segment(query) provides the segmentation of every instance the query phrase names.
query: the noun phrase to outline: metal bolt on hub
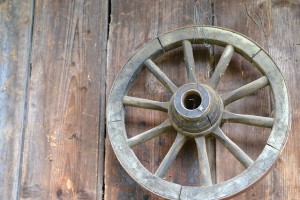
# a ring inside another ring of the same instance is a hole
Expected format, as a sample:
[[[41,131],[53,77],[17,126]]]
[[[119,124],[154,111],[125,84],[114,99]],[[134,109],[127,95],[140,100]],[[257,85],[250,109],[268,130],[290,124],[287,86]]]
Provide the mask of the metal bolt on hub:
[[[261,179],[269,170],[279,156],[286,142],[289,128],[289,113],[287,89],[281,73],[276,65],[265,51],[253,41],[242,35],[233,31],[217,27],[203,26],[199,27],[195,26],[172,31],[152,40],[136,52],[123,68],[116,79],[109,97],[107,113],[107,122],[108,132],[112,146],[120,163],[132,178],[145,188],[162,197],[170,199],[223,199],[231,197],[243,191]],[[182,147],[188,139],[194,139],[197,147],[199,163],[199,176],[200,183],[199,187],[184,186],[164,180],[163,178]],[[263,127],[272,129],[266,145],[257,159],[253,160],[237,145],[227,137],[221,129],[221,124],[230,122]],[[213,137],[220,141],[247,170],[235,177],[222,183],[213,184],[206,148],[206,137]],[[262,77],[229,93],[219,94],[216,89],[222,74],[224,73],[235,51],[251,62],[262,73]],[[132,150],[133,147],[157,137],[173,127],[177,132],[177,136],[169,151],[154,174],[148,171],[139,161]],[[269,84],[275,100],[275,118],[232,113],[226,110],[226,106],[233,102],[261,89]],[[127,137],[124,120],[124,106],[130,106],[162,111],[168,113],[168,119],[158,126],[130,138]],[[196,79],[192,43],[203,44],[204,40],[210,44],[226,47],[212,76],[207,83],[197,83]],[[143,68],[147,68],[173,95],[169,102],[161,102],[127,96],[133,82],[140,74]],[[165,52],[176,48],[182,46],[188,77],[188,82],[179,88],[167,77],[153,61]],[[206,38],[201,37],[203,31],[208,34]],[[195,35],[200,37],[194,39]]]

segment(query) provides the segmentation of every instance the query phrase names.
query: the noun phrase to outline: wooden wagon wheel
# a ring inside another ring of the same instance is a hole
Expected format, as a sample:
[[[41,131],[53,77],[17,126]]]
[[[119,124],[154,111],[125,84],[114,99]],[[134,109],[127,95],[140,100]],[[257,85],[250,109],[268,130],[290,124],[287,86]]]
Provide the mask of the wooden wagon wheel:
[[[132,178],[148,190],[162,197],[170,199],[222,199],[231,197],[239,193],[255,183],[265,175],[279,156],[286,142],[289,126],[289,113],[287,89],[281,73],[276,65],[265,51],[258,45],[248,38],[230,30],[217,27],[203,26],[205,27],[189,27],[172,31],[154,39],[138,50],[122,69],[115,81],[109,97],[107,113],[107,126],[111,144],[120,163]],[[181,148],[188,139],[195,139],[197,147],[199,163],[200,181],[200,187],[182,186],[162,179]],[[272,128],[271,132],[266,145],[258,158],[254,161],[232,141],[224,133],[219,126],[223,122],[230,122]],[[247,169],[232,179],[221,183],[213,184],[206,149],[205,137],[212,137],[220,141],[237,159]],[[221,76],[225,71],[235,51],[251,62],[261,72],[262,77],[229,93],[219,94],[215,91]],[[148,171],[140,162],[132,150],[133,147],[156,137],[172,127],[177,131],[177,136],[169,151],[154,174]],[[275,117],[271,118],[258,116],[237,114],[226,111],[225,106],[268,85],[271,87],[275,101]],[[127,137],[124,120],[124,105],[163,111],[168,113],[168,119],[158,126],[131,138]],[[192,43],[204,44],[204,39],[210,44],[226,47],[212,76],[206,84],[196,82]],[[160,102],[127,96],[132,84],[145,66],[173,95],[169,102]],[[160,56],[165,52],[177,48],[183,46],[184,56],[188,77],[188,83],[179,88],[168,78],[152,60]],[[202,32],[206,33],[205,39]]]

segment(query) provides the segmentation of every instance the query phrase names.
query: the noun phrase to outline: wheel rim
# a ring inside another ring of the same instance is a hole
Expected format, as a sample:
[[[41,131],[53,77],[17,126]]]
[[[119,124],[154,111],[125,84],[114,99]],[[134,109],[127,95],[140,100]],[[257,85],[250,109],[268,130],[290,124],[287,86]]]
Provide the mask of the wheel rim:
[[[108,102],[107,115],[107,124],[108,132],[113,149],[120,163],[131,177],[146,189],[160,196],[170,199],[221,199],[231,197],[241,192],[260,180],[268,171],[279,156],[286,142],[289,126],[289,113],[287,89],[283,78],[277,66],[263,49],[254,42],[246,37],[232,31],[217,27],[190,27],[172,31],[152,40],[136,52],[119,73],[112,88]],[[198,152],[200,180],[201,187],[182,186],[162,179],[169,167],[181,148],[188,138],[195,139]],[[270,128],[272,129],[266,145],[258,158],[254,161],[223,133],[220,127],[221,120],[226,121]],[[247,169],[235,177],[222,183],[212,184],[206,149],[205,139],[207,135],[213,136],[223,144]],[[234,51],[253,63],[256,68],[262,73],[262,77],[246,85],[231,92],[221,95],[215,92],[221,75],[226,69]],[[178,131],[177,136],[171,148],[155,173],[149,172],[140,162],[131,148],[155,137],[173,127]],[[237,114],[226,111],[225,106],[268,85],[271,87],[275,101],[275,117],[271,118]],[[191,43],[204,43],[201,32],[207,32],[207,41],[211,44],[226,47],[214,72],[207,84],[197,84],[195,76],[195,68]],[[169,113],[169,118],[159,126],[131,138],[127,138],[124,116],[124,105],[164,111]],[[174,95],[169,102],[159,102],[126,96],[134,81],[140,74],[144,66]],[[172,82],[152,61],[167,51],[174,49],[183,45],[184,57],[188,75],[188,83],[178,89]],[[197,106],[185,104],[185,97],[192,94],[193,101],[201,101]],[[206,109],[210,106],[216,109]],[[182,111],[189,110],[188,114]],[[180,126],[177,124],[186,124]]]

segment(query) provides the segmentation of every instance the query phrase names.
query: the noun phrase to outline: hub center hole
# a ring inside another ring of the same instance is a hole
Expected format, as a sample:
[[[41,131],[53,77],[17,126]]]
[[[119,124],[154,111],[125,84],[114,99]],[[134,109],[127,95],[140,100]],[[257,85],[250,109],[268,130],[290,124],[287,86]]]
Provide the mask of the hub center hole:
[[[185,108],[191,110],[193,110],[199,107],[202,101],[201,97],[199,93],[195,91],[191,91],[187,93],[183,99],[183,103]]]

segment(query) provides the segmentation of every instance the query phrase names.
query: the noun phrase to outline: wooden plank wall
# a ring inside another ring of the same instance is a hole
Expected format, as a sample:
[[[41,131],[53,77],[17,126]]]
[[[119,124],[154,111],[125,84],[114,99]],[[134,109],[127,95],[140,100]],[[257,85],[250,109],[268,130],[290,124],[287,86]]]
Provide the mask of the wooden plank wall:
[[[215,4],[216,24],[225,27],[236,30],[252,38],[256,41],[270,54],[281,70],[286,80],[289,91],[291,111],[291,117],[292,125],[288,142],[280,158],[272,171],[258,184],[245,193],[234,199],[299,199],[299,192],[300,180],[294,175],[299,173],[299,154],[300,154],[298,142],[300,138],[298,133],[299,121],[298,123],[299,102],[297,96],[299,96],[299,90],[297,89],[297,76],[299,80],[299,73],[297,69],[300,54],[299,39],[295,33],[300,30],[300,2],[292,1],[240,1],[225,1]],[[267,138],[269,131],[262,129],[247,129],[240,126],[233,134],[229,134],[243,149],[255,158],[258,154]],[[258,113],[264,116],[273,111],[270,103],[269,94],[263,89],[258,95],[248,97],[234,105],[238,111],[251,114]],[[232,161],[222,149],[217,148],[217,152],[219,165],[223,165],[232,166]],[[218,178],[223,179],[239,172],[240,168],[235,166],[218,173]],[[255,73],[249,71],[244,74],[243,78],[240,82],[255,78]],[[237,59],[237,63],[233,63],[244,71],[248,65],[241,62]],[[250,136],[240,133],[245,130],[251,131],[256,134]],[[240,83],[234,81],[234,88]],[[232,86],[228,85],[227,90]]]
[[[239,1],[230,1],[229,3],[223,2],[215,4],[216,25],[221,26],[235,30],[245,35],[250,37],[267,50],[267,42],[264,34],[267,28],[267,23],[270,23],[270,10],[260,10],[260,2],[256,1],[247,2]],[[257,158],[263,149],[270,133],[270,129],[243,125],[231,124],[225,124],[223,127],[224,132],[254,160]],[[262,76],[258,71],[253,69],[253,65],[249,62],[247,62],[239,56],[235,56],[229,66],[223,78],[219,88],[221,93],[229,92]],[[272,104],[270,96],[270,88],[266,87],[253,95],[251,95],[236,102],[227,107],[227,109],[236,113],[248,114],[271,117],[273,112],[272,108]],[[222,144],[217,143],[217,166],[218,182],[222,182],[231,178],[242,172],[244,168],[231,154]],[[267,185],[271,184],[271,175],[266,178],[256,186],[252,188],[248,192],[238,196],[236,199],[265,199]]]
[[[105,79],[108,1],[83,1],[79,0],[69,1],[48,1],[36,1],[34,15],[31,74],[29,86],[27,120],[25,134],[21,183],[22,184],[21,199],[101,199],[102,195],[103,148],[105,103]]]
[[[214,24],[235,30],[255,40],[272,55],[285,75],[289,88],[296,88],[296,82],[297,72],[293,72],[297,65],[297,40],[294,33],[299,29],[299,3],[292,1],[243,1],[200,1],[202,7]],[[193,24],[193,6],[196,1],[161,1],[155,2],[135,1],[130,3],[126,1],[112,1],[112,19],[108,47],[108,55],[118,55],[117,61],[112,56],[107,58],[109,65],[114,67],[108,69],[108,92],[117,73],[130,57],[142,44],[167,31],[177,28]],[[297,121],[295,112],[299,107],[296,100],[291,100],[293,125],[291,131],[291,138],[282,156],[271,172],[260,183],[241,195],[233,199],[297,199],[299,194],[299,181],[292,171],[298,172],[299,164],[297,145]],[[131,179],[122,168],[114,156],[107,137],[106,148],[105,199],[162,199],[144,190]],[[239,125],[226,125],[224,129],[231,139],[235,142],[253,158],[257,157],[264,146],[270,130]],[[223,78],[219,91],[223,93],[237,88],[259,77],[258,71],[252,68],[250,63],[242,60],[240,56],[235,55],[228,70]],[[194,160],[195,150],[193,143],[188,143],[181,152],[173,167],[168,174],[167,179],[183,184],[197,185],[197,171],[184,171],[195,166],[195,163],[187,161],[187,157]],[[257,93],[237,102],[229,108],[239,113],[273,116],[272,102],[269,87]],[[154,171],[172,143],[174,138],[160,138],[135,149],[141,161],[150,171]],[[130,134],[136,134],[161,123],[165,116],[159,117],[159,112],[140,111],[136,109],[126,108],[127,129]],[[216,142],[216,165],[217,171],[216,180],[221,181],[229,179],[241,172],[243,168],[227,150],[220,144]],[[169,96],[164,94],[165,90],[148,74],[144,73],[131,93],[134,96],[166,101]],[[162,60],[157,61],[164,72],[179,86],[184,80],[182,76],[185,72],[180,69],[182,56],[179,52],[171,53]],[[202,53],[201,62],[197,66],[198,73],[197,75],[198,81],[206,80],[210,73],[210,68],[214,66],[209,58],[212,51],[200,49],[196,53]],[[221,53],[222,49],[215,47],[213,51],[216,62]],[[298,90],[290,92],[291,99],[296,99]],[[208,20],[202,19],[202,23],[208,24]],[[282,55],[282,50],[290,53]],[[181,175],[178,171],[185,172],[184,176]],[[206,16],[202,12],[202,18]],[[124,33],[127,37],[123,37]]]
[[[127,0],[73,0],[69,1],[51,0],[0,0],[0,172],[0,199],[105,199],[109,200],[136,199],[161,199],[142,188],[129,177],[119,164],[110,146],[109,138],[105,136],[105,102],[114,79],[121,68],[137,49],[150,40],[170,30],[194,24],[194,1],[166,0],[151,1]],[[300,114],[299,91],[297,81],[300,77],[298,67],[300,60],[300,2],[296,0],[233,0],[229,1],[199,0],[202,9],[201,16],[201,23],[218,25],[238,31],[255,40],[267,50],[281,69],[287,82],[290,98],[292,127],[287,145],[275,167],[260,183],[234,199],[250,199],[295,200],[300,198],[300,182],[297,176],[300,172],[299,119]],[[168,180],[187,185],[198,185],[198,174],[195,143],[187,142],[167,175]],[[244,126],[226,125],[223,130],[254,159],[259,154],[268,136],[268,130]],[[134,149],[139,159],[150,171],[154,172],[173,142],[175,134],[171,132]],[[236,54],[221,82],[219,92],[225,92],[236,88],[257,78],[259,73],[252,69],[250,63],[244,61]],[[243,168],[218,142],[210,141],[210,158],[218,158],[210,164],[218,169],[213,180],[222,181],[238,174]],[[266,116],[273,115],[272,100],[269,89],[265,89],[236,103],[229,108],[240,113],[254,114]],[[161,123],[167,116],[160,113],[133,108],[126,108],[126,121],[130,134],[137,134]],[[209,77],[223,49],[216,47],[207,48],[198,46],[194,51],[196,60],[197,80],[204,83]],[[144,72],[131,91],[132,96],[141,97],[163,101],[171,97],[150,73]],[[165,73],[178,85],[183,84],[186,80],[182,53],[179,49],[156,61]]]
[[[112,21],[111,19],[108,47],[108,64],[107,79],[108,84],[107,91],[108,93],[118,72],[135,51],[148,41],[166,32],[185,26],[193,25],[194,21],[194,1],[162,1],[116,0],[112,2]],[[111,200],[118,199],[159,199],[157,196],[145,190],[130,178],[120,165],[114,155],[109,142],[109,138],[106,138],[105,186],[105,199]],[[168,181],[174,181],[184,185],[198,185],[197,157],[195,144],[191,142],[186,144],[166,176]],[[135,147],[134,150],[139,158],[147,169],[154,173],[171,146],[176,136],[175,131],[161,136],[142,145]],[[126,117],[127,130],[131,136],[142,132],[160,124],[166,119],[166,114],[137,108],[127,108]],[[170,98],[170,94],[165,87],[162,86],[153,75],[145,71],[133,87],[130,96],[140,97],[167,102]],[[182,50],[172,52],[162,59],[157,60],[157,63],[176,85],[181,85],[187,81],[186,72],[184,63]],[[211,67],[209,60],[209,49],[203,48],[197,48],[197,60],[202,60],[198,63],[196,71],[199,71],[197,79],[202,82],[208,77],[208,73]],[[200,21],[208,24],[212,17],[211,1],[201,1],[201,7],[207,14],[207,18],[204,14]]]
[[[31,47],[31,38],[32,32],[31,28],[32,24],[32,13],[33,5],[30,0],[19,1],[15,0],[13,1],[0,1],[0,86],[0,199],[16,199],[19,194],[19,178],[22,159],[23,133],[24,127],[25,125],[27,85],[30,69],[29,62]]]
[[[28,199],[94,199],[102,196],[102,164],[103,154],[98,150],[103,148],[104,125],[104,93],[102,89],[105,83],[107,16],[108,6],[107,1],[87,1],[75,0],[70,2],[64,1],[36,1],[35,7],[33,32],[32,63],[29,91],[27,121],[24,145],[24,155],[21,181],[22,185],[21,198]]]

